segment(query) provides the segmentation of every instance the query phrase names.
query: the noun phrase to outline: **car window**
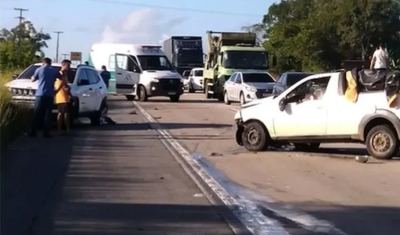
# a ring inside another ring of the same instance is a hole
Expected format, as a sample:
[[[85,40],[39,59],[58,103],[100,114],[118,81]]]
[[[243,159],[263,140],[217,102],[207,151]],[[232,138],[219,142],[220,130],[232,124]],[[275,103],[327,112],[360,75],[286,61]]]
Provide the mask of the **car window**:
[[[236,77],[237,73],[234,73],[234,75],[233,73],[229,79],[230,82],[234,82]]]
[[[88,76],[88,81],[89,79],[90,84],[97,84],[100,80],[98,72],[94,70],[86,69],[85,69]]]
[[[314,74],[310,73],[294,73],[292,74],[287,74],[287,81],[286,81],[288,86],[292,86],[293,85],[304,78]]]
[[[303,102],[311,100],[318,100],[322,99],[324,95],[328,85],[330,78],[330,76],[326,76],[328,77],[323,77],[310,80],[303,83],[297,87],[286,96],[288,97],[292,97],[298,95],[300,96],[299,102]]]
[[[203,76],[203,70],[195,70],[194,72],[194,76],[201,77]]]
[[[267,73],[246,73],[242,74],[243,77],[243,81],[246,83],[275,83],[275,80]]]
[[[87,73],[87,69],[80,69],[78,72],[78,84],[84,80],[88,81],[87,82],[87,84],[90,84],[89,75]]]
[[[242,75],[239,73],[238,73],[235,79],[235,83],[241,83],[242,81]]]
[[[286,83],[286,79],[287,75],[285,72],[284,74],[282,74],[278,80],[277,84],[278,83],[281,84],[285,84]]]

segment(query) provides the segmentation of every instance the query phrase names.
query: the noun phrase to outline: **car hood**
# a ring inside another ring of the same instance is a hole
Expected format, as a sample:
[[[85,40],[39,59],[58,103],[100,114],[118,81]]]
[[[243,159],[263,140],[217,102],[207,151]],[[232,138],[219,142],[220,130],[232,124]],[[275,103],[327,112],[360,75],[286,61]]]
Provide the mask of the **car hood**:
[[[275,97],[271,96],[269,97],[268,97],[260,99],[253,100],[241,106],[242,110],[243,109],[255,106],[261,104],[263,104],[273,102],[274,98]]]
[[[174,71],[158,71],[154,70],[152,71],[143,71],[143,75],[155,78],[162,79],[167,78],[171,79],[172,78],[181,79],[182,77],[178,72]]]
[[[29,79],[15,79],[17,80],[13,80],[5,84],[6,87],[22,89],[32,89],[36,90],[38,86],[38,82],[37,81],[33,82]]]
[[[268,90],[270,89],[272,90],[275,84],[274,82],[270,82],[268,83],[245,83],[245,85],[247,85],[256,89],[264,89]]]

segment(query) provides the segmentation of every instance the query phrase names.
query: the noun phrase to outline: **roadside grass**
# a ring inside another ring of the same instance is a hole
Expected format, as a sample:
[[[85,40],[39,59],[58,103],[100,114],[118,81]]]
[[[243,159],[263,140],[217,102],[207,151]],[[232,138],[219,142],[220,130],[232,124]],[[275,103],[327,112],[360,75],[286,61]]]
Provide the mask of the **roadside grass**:
[[[11,94],[5,86],[6,83],[12,80],[12,75],[17,73],[21,70],[12,70],[8,71],[0,71],[0,144],[1,150],[4,150],[8,143],[12,141],[25,130],[29,126],[30,114],[29,110],[27,107],[11,103]]]

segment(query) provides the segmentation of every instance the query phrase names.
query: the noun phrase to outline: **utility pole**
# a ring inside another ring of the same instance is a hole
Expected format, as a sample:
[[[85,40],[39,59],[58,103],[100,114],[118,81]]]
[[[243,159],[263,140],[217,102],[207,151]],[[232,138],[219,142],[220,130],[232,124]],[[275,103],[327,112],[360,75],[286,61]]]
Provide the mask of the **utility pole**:
[[[60,55],[64,56],[63,57],[63,59],[66,59],[68,55],[69,54],[64,53]]]
[[[28,11],[28,9],[20,8],[14,8],[15,11],[19,11],[19,16],[15,18],[19,19],[18,32],[18,39],[17,54],[17,58],[20,58],[21,43],[22,27],[22,23],[24,19],[23,14],[24,11]]]
[[[64,33],[61,31],[54,31],[56,32],[53,32],[57,34],[57,38],[56,53],[56,61],[54,62],[58,62],[59,54],[59,38],[60,34]]]

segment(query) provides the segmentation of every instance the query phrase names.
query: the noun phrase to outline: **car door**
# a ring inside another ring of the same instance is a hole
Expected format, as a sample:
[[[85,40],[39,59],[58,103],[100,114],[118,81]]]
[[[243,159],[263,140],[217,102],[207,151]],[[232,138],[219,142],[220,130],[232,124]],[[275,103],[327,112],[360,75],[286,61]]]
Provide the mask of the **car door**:
[[[242,89],[242,84],[243,82],[242,75],[241,73],[237,73],[237,75],[234,82],[233,88],[232,91],[233,89],[232,95],[233,93],[233,100],[238,101],[239,101],[240,97],[240,93]]]
[[[140,76],[141,71],[136,59],[134,56],[125,54],[118,54],[118,52],[115,56],[115,68],[116,76],[115,74],[116,82],[116,88],[117,94],[132,94],[134,91],[134,86],[138,84]]]
[[[310,80],[304,82],[287,95],[287,97],[297,94],[311,83],[316,84],[321,84],[321,88],[318,89],[314,88],[309,90],[305,96],[299,103],[295,102],[291,102],[286,105],[283,111],[277,112],[273,119],[275,132],[278,137],[317,136],[325,135],[327,130],[328,112],[328,107],[324,105],[324,92],[331,77],[322,77]],[[319,94],[317,98],[312,98],[316,95],[315,91]],[[322,88],[323,92],[320,92]]]
[[[88,112],[90,111],[91,99],[91,94],[93,89],[91,88],[89,79],[87,71],[87,69],[81,68],[77,70],[77,93],[76,91],[79,101],[79,113],[83,113]]]
[[[237,73],[233,73],[230,77],[225,83],[224,85],[225,87],[226,93],[227,91],[227,95],[230,101],[231,99],[232,101],[233,95],[233,91],[232,91],[234,83]]]
[[[91,93],[90,99],[91,99],[90,103],[90,107],[89,107],[91,111],[96,111],[99,109],[102,99],[102,95],[101,91],[105,85],[102,81],[100,76],[98,72],[95,70],[91,69],[87,69],[87,73],[89,78]]]

